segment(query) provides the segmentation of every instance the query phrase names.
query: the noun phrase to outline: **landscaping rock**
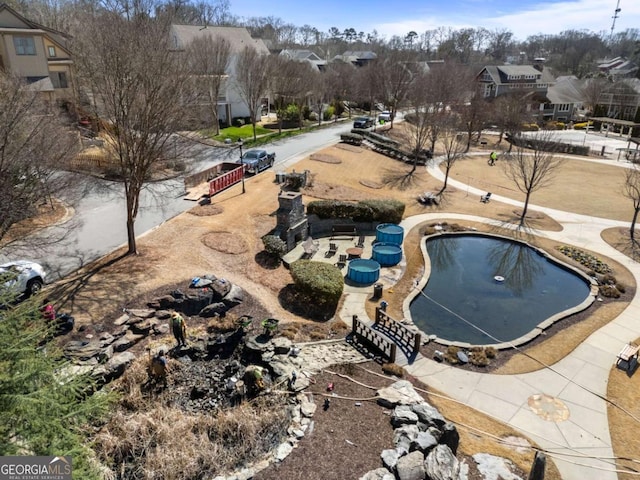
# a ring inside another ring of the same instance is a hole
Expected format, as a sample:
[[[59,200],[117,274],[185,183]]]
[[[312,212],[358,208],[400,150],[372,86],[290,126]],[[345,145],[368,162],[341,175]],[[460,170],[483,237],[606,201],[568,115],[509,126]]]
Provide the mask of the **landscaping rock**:
[[[107,370],[107,374],[110,379],[114,379],[120,377],[124,372],[129,365],[134,361],[136,357],[133,353],[129,352],[123,352],[114,355],[105,366]]]
[[[411,445],[417,437],[419,432],[417,425],[405,425],[395,429],[394,432],[394,444],[396,447],[396,451],[399,447],[402,451],[409,452]]]
[[[231,287],[231,288],[227,294],[226,294],[222,300],[226,304],[230,307],[230,308],[237,305],[241,304],[244,300],[244,290],[240,287],[234,284]]]
[[[485,453],[479,453],[472,456],[472,457],[477,464],[478,471],[482,474],[485,480],[522,480],[521,477],[513,473],[515,466],[510,460],[500,457]]]
[[[378,469],[370,471],[365,474],[358,480],[395,480],[395,476],[387,470],[383,468],[378,468]]]
[[[216,277],[208,287],[212,292],[213,297],[214,301],[218,302],[225,298],[231,290],[233,284],[227,280],[223,278],[217,279]]]
[[[396,467],[399,457],[399,455],[397,451],[393,449],[384,449],[381,454],[381,459],[385,467],[390,471],[394,471]]]
[[[135,334],[147,335],[151,332],[152,327],[155,323],[153,320],[147,319],[146,320],[140,319],[140,321],[130,326],[131,331]]]
[[[103,351],[103,347],[101,346],[101,342],[97,341],[87,342],[89,341],[69,341],[63,348],[64,355],[69,359],[78,361],[85,362],[93,358],[97,358],[99,354]]]
[[[201,317],[208,318],[223,314],[228,311],[228,306],[224,303],[220,302],[216,302],[208,305],[203,308],[198,314]]]
[[[275,460],[279,462],[283,461],[291,452],[293,450],[293,446],[288,442],[284,442],[278,446],[275,456]]]
[[[283,355],[287,355],[291,348],[292,343],[291,340],[285,337],[277,337],[272,340],[274,350],[274,354]]]
[[[446,422],[444,418],[437,409],[429,404],[422,399],[421,402],[417,404],[411,406],[411,410],[417,415],[419,421],[439,428],[444,426]]]
[[[437,445],[427,456],[424,465],[427,476],[432,480],[458,480],[460,468],[458,460],[448,446],[444,445]]]
[[[414,451],[400,458],[397,463],[397,476],[399,480],[424,480],[425,476],[425,461],[424,454],[419,451]]]
[[[161,323],[163,324],[159,324],[154,327],[153,332],[156,334],[165,334],[169,333],[170,329],[169,325],[166,323]]]
[[[393,408],[399,405],[411,405],[420,403],[424,401],[420,395],[415,391],[411,383],[405,380],[400,380],[390,386],[377,391],[378,399],[378,403],[384,407],[389,408]]]
[[[426,454],[438,444],[438,440],[434,436],[427,432],[419,432],[415,440],[412,442],[410,450],[418,450]]]
[[[417,424],[418,420],[418,415],[412,411],[410,406],[404,405],[400,405],[394,409],[394,411],[392,415],[391,422],[394,427],[397,427],[408,424]]]
[[[439,440],[440,443],[448,446],[455,456],[457,452],[460,437],[456,427],[451,423],[447,423],[442,429],[442,435]]]
[[[126,313],[122,315],[115,320],[113,321],[114,325],[118,326],[126,324],[130,319],[130,316]]]
[[[395,476],[385,469],[383,468],[379,468],[368,472],[363,476],[358,480],[395,480]]]
[[[133,317],[137,317],[143,319],[152,318],[155,314],[155,309],[129,309],[125,312],[127,313]]]
[[[312,401],[308,401],[305,399],[303,399],[300,404],[300,408],[301,414],[305,417],[309,418],[313,416],[314,415],[317,408],[317,405]]]
[[[137,335],[127,331],[127,334],[112,343],[113,348],[115,352],[122,352],[130,348],[142,339],[144,338],[144,335]]]

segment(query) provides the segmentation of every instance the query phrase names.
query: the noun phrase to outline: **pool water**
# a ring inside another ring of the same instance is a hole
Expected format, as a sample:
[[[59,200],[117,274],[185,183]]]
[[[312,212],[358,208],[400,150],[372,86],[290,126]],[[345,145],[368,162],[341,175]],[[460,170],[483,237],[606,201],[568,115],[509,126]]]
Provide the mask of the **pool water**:
[[[590,282],[575,272],[548,259],[536,250],[522,243],[501,238],[465,234],[438,236],[427,240],[427,251],[431,264],[431,272],[426,286],[411,302],[410,311],[413,322],[424,332],[429,335],[433,334],[442,339],[485,345],[511,341],[525,335],[542,322],[552,316],[583,303],[590,295]],[[490,334],[484,334],[463,321],[460,317]],[[505,278],[497,281],[495,276]]]

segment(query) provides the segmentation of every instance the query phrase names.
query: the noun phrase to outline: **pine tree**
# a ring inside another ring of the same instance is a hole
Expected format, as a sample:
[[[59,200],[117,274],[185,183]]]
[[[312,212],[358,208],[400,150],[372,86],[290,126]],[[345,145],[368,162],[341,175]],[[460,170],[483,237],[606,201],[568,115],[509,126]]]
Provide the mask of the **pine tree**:
[[[70,374],[70,366],[52,340],[52,327],[45,324],[36,298],[17,304],[8,291],[0,289],[0,455],[70,455],[73,459],[73,477],[83,479],[99,478],[90,462],[92,454],[87,445],[87,427],[105,413],[111,400],[111,395],[96,392],[95,384],[88,374]],[[0,281],[0,287],[5,283]]]

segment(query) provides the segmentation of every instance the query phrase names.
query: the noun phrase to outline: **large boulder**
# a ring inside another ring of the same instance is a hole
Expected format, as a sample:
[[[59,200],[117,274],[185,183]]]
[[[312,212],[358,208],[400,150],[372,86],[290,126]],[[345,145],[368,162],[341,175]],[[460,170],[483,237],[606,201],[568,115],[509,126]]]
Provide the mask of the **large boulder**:
[[[419,430],[416,425],[405,425],[395,429],[394,432],[394,444],[399,454],[404,454],[409,452],[412,444],[418,436]]]
[[[130,352],[123,352],[114,355],[107,363],[105,366],[107,371],[107,375],[110,380],[120,377],[126,369],[136,358],[134,354]]]
[[[227,280],[223,278],[215,278],[208,287],[213,293],[213,299],[217,302],[222,300],[230,291],[232,287],[232,283]]]
[[[398,459],[400,458],[398,452],[393,449],[384,449],[381,454],[381,459],[384,466],[390,471],[394,471],[397,465]]]
[[[229,306],[229,308],[233,307],[240,304],[244,301],[244,290],[240,287],[234,284],[232,284],[227,294],[222,298],[222,302]]]
[[[424,462],[425,471],[429,479],[434,480],[458,480],[460,471],[460,466],[458,460],[448,446],[444,445],[438,445],[428,454]]]
[[[442,434],[438,442],[449,447],[455,456],[457,450],[459,443],[460,437],[456,427],[451,423],[447,423],[441,430]]]
[[[419,403],[411,406],[411,410],[416,414],[420,422],[426,424],[430,426],[434,426],[440,428],[445,425],[446,421],[437,409],[429,404],[423,400]]]
[[[384,407],[389,408],[393,408],[399,405],[413,405],[423,402],[424,400],[414,389],[411,383],[405,380],[400,380],[389,386],[381,389],[377,391],[378,398],[377,402]]]
[[[391,422],[394,427],[397,427],[408,424],[418,424],[418,415],[412,411],[410,406],[406,405],[400,405],[395,408],[391,418]]]
[[[225,314],[228,310],[228,306],[222,302],[215,302],[206,306],[197,314],[201,317],[207,318]]]
[[[438,445],[438,441],[431,433],[420,431],[411,445],[411,450],[418,450],[426,454],[433,448]]]
[[[425,476],[425,461],[424,454],[419,451],[414,451],[404,456],[399,459],[396,467],[397,473],[398,480],[424,480]]]

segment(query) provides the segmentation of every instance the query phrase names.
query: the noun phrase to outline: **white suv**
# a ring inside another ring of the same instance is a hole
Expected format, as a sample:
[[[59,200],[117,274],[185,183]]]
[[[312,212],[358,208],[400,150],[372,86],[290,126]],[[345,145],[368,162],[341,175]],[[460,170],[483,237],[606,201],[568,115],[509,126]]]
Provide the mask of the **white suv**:
[[[18,295],[28,297],[37,294],[42,288],[45,283],[46,277],[46,273],[43,267],[36,263],[25,260],[19,260],[0,265],[0,277],[4,283],[4,287],[12,290]]]

